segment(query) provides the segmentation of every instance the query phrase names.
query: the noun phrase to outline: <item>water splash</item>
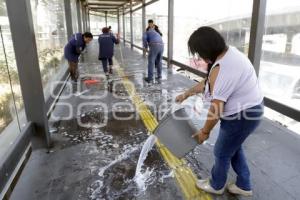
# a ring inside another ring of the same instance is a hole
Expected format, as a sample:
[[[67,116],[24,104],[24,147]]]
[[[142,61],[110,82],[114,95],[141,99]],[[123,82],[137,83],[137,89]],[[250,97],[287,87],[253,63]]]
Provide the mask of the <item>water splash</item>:
[[[147,179],[152,175],[150,174],[154,171],[147,168],[145,172],[142,172],[142,167],[146,158],[147,158],[148,152],[151,150],[155,143],[157,138],[156,137],[155,135],[150,135],[144,144],[137,163],[136,171],[134,179],[138,187],[141,191],[145,191],[146,189],[146,183]]]
[[[98,175],[100,179],[95,181],[89,188],[89,189],[91,193],[90,198],[93,200],[99,199],[99,198],[101,195],[101,191],[104,186],[104,174],[106,171],[107,170],[118,163],[119,163],[129,158],[133,153],[139,149],[139,146],[129,148],[125,150],[124,148],[124,153],[123,153],[118,156],[113,160],[103,167],[99,169],[98,174]]]
[[[158,180],[162,183],[164,183],[164,180],[169,178],[173,178],[174,176],[174,171],[172,170],[167,174],[162,175],[160,179]]]
[[[98,173],[98,176],[103,177],[105,171],[109,168],[117,163],[122,161],[128,158],[132,153],[138,149],[138,147],[134,147],[131,149],[127,150],[116,158],[116,159],[111,162],[107,165],[101,168]]]

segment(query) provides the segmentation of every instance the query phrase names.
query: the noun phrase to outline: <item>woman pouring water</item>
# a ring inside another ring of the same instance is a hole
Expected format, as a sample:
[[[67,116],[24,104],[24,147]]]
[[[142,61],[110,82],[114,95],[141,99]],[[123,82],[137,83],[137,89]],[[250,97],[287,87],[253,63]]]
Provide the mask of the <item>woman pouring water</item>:
[[[211,172],[211,178],[197,181],[197,187],[207,192],[217,194],[223,194],[226,187],[232,193],[248,196],[252,195],[252,191],[250,181],[250,173],[243,150],[242,145],[246,139],[257,127],[263,114],[263,97],[254,68],[248,58],[234,47],[227,46],[222,36],[215,30],[209,27],[201,27],[190,36],[188,43],[189,49],[192,54],[204,60],[208,66],[207,78],[182,94],[176,97],[176,102],[181,102],[189,97],[198,93],[203,93],[206,100],[210,100],[211,104],[204,126],[194,135],[198,140],[200,144],[209,138],[210,133],[214,126],[220,121],[220,128],[218,137],[214,147],[214,152],[215,162]],[[226,185],[227,179],[227,175],[230,165],[230,163],[237,176],[236,182]]]

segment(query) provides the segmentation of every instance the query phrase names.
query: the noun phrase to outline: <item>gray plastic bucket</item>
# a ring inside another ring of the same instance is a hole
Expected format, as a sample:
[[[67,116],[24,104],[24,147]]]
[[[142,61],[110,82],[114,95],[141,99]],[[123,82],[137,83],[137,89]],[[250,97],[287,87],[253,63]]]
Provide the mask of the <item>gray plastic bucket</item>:
[[[154,131],[154,133],[161,143],[169,149],[176,157],[181,158],[183,157],[192,150],[196,147],[197,143],[196,139],[191,136],[196,133],[197,129],[190,120],[189,117],[184,108],[180,108],[173,113],[169,113],[165,115],[158,125]]]

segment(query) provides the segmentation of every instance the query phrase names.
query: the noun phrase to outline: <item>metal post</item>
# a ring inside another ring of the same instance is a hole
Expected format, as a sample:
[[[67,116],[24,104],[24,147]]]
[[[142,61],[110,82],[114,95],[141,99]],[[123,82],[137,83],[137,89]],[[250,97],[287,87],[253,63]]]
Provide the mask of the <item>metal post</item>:
[[[92,31],[90,29],[90,13],[88,7],[87,9],[87,14],[88,12],[87,16],[88,20],[87,23],[88,27],[88,31]]]
[[[106,10],[105,13],[105,24],[106,28],[108,25],[107,16],[108,12]]]
[[[146,29],[146,11],[145,0],[143,0],[142,3],[142,33],[144,33]],[[147,51],[143,50],[143,56],[146,56],[146,52]],[[143,47],[143,44],[142,45]]]
[[[261,51],[264,32],[265,17],[266,9],[266,0],[254,0],[253,3],[252,17],[250,33],[249,49],[248,56],[254,67],[257,74],[258,76],[259,72],[261,55]]]
[[[82,24],[81,13],[80,4],[80,0],[77,0],[76,3],[77,14],[78,22],[78,31],[81,32],[82,32]]]
[[[132,0],[130,0],[130,37],[131,49],[133,49],[133,19],[132,4]]]
[[[47,115],[41,77],[35,37],[34,32],[34,28],[32,15],[30,1],[28,0],[6,0],[7,11],[10,24],[10,28],[12,36],[13,44],[17,66],[24,106],[27,120],[33,122],[35,125],[37,135],[42,137],[43,143],[50,147],[50,137],[48,129],[48,124]]]
[[[86,30],[86,11],[85,7],[81,1],[81,5],[82,17],[83,31],[84,33]]]
[[[70,0],[64,0],[65,14],[66,22],[66,26],[68,39],[70,39],[73,33],[72,20],[71,11],[71,7]]]
[[[123,6],[123,35],[124,47],[126,44],[125,39],[126,41],[125,27],[125,6]]]
[[[168,3],[168,55],[167,61],[168,63],[168,67],[171,67],[171,62],[173,59],[173,41],[174,23],[174,0],[169,0]]]
[[[118,30],[118,35],[120,32],[120,16],[119,9],[117,9],[117,16]]]

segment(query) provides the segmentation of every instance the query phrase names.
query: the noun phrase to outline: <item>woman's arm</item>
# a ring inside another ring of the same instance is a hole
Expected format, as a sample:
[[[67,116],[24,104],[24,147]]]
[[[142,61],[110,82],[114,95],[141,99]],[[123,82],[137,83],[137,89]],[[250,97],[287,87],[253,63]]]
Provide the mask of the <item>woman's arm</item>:
[[[203,93],[204,92],[205,84],[205,80],[202,80],[202,81],[191,88],[182,94],[178,96],[177,96],[175,101],[180,103],[189,97],[199,93]]]
[[[223,113],[224,106],[224,102],[220,100],[216,99],[214,99],[213,101],[212,99],[211,105],[208,112],[206,121],[202,129],[195,134],[194,136],[197,136],[200,144],[204,142],[209,137],[210,133],[213,128],[218,122],[222,113]],[[210,83],[211,91],[213,91],[216,79],[219,72],[219,67],[215,67],[212,71],[210,77]]]

